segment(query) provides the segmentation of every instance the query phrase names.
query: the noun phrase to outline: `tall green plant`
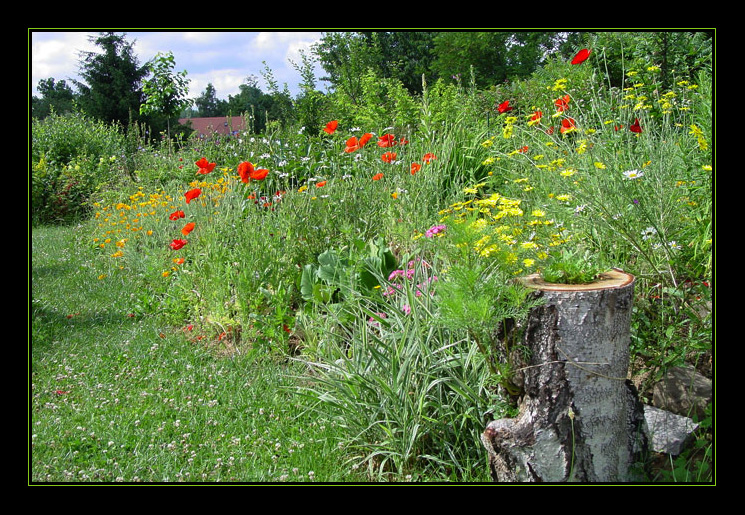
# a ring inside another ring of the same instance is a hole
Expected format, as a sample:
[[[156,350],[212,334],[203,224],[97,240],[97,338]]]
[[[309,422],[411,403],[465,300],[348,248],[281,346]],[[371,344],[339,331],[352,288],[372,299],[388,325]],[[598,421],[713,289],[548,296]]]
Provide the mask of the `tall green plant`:
[[[160,52],[146,65],[152,76],[145,80],[143,85],[144,101],[140,106],[140,114],[158,114],[166,118],[167,124],[167,135],[170,142],[170,120],[191,104],[191,100],[187,98],[188,92],[188,82],[186,70],[174,74],[175,58],[171,52],[165,53]]]

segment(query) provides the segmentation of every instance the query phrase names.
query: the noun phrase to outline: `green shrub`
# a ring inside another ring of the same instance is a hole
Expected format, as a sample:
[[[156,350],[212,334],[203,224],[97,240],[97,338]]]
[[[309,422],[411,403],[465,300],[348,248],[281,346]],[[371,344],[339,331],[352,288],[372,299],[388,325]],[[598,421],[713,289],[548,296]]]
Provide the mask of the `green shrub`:
[[[119,130],[93,120],[80,113],[69,113],[62,115],[53,114],[43,120],[32,120],[32,166],[31,217],[33,223],[55,223],[68,222],[85,216],[90,210],[90,200],[99,188],[108,188],[120,181],[123,143],[123,138]]]

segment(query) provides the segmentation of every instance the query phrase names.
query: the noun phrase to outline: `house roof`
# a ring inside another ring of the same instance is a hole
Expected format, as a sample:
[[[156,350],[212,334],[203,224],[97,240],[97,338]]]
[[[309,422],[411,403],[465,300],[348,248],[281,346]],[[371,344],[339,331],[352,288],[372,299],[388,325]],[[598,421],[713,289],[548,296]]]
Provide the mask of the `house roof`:
[[[190,125],[193,130],[201,136],[207,136],[215,133],[224,135],[228,135],[244,129],[244,121],[243,117],[197,117],[195,118],[185,118],[179,119],[179,123],[183,125]]]

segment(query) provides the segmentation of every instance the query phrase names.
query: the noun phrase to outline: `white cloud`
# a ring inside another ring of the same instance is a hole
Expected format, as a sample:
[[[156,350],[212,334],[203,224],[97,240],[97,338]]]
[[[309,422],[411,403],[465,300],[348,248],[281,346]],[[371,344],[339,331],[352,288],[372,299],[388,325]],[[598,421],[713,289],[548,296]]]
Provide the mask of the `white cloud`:
[[[41,79],[54,78],[57,82],[78,77],[80,52],[92,51],[96,46],[87,40],[90,33],[78,32],[65,32],[55,33],[36,33],[32,35],[31,47],[32,85],[35,89]]]
[[[310,52],[310,44],[320,39],[321,32],[279,31],[227,31],[170,31],[126,32],[125,40],[133,44],[134,53],[140,64],[144,64],[160,52],[172,52],[176,63],[174,72],[186,70],[191,98],[197,97],[203,93],[208,83],[212,83],[219,98],[224,99],[239,92],[238,87],[250,76],[257,77],[261,88],[266,86],[261,75],[267,65],[282,88],[286,83],[293,93],[302,79],[289,62],[301,63],[300,51]],[[79,69],[78,56],[80,51],[100,52],[100,48],[88,41],[88,36],[95,36],[97,32],[72,32],[32,32],[32,65],[31,94],[37,94],[36,90],[39,80],[52,77],[57,81],[70,78],[77,78]]]

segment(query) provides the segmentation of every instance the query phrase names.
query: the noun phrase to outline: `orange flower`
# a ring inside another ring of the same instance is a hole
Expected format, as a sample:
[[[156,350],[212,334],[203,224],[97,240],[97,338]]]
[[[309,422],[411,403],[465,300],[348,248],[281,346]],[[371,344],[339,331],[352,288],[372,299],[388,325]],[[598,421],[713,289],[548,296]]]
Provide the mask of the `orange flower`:
[[[435,159],[437,159],[435,155],[431,153],[428,153],[423,156],[423,160],[425,163],[429,163],[431,161]]]
[[[326,185],[327,181],[323,181],[316,183],[316,187],[322,187]]]
[[[372,179],[375,181],[377,181],[383,178],[385,176],[381,173],[377,173],[379,174],[374,175]]]
[[[396,144],[395,140],[395,136],[392,134],[386,134],[382,136],[380,136],[378,141],[377,143],[379,147],[385,148],[393,146]]]
[[[359,143],[360,147],[362,147],[366,145],[368,141],[374,136],[370,133],[365,133],[360,138]]]
[[[195,224],[194,222],[189,222],[183,227],[181,231],[184,236],[188,235],[188,234],[194,230]]]
[[[413,162],[411,165],[411,174],[413,175],[417,173],[421,168],[421,166],[419,163]]]
[[[198,168],[197,174],[201,174],[205,175],[211,173],[215,167],[217,163],[211,163],[204,157],[195,162]]]
[[[238,165],[237,170],[243,183],[248,183],[250,179],[256,180],[262,180],[266,177],[268,173],[268,169],[255,169],[251,162],[243,162]]]
[[[323,129],[326,133],[331,134],[333,134],[336,130],[338,126],[338,120],[334,120],[327,123],[325,128]]]
[[[169,215],[169,219],[172,220],[177,220],[181,218],[184,218],[185,216],[184,212],[181,210],[177,210]]]
[[[365,145],[373,135],[369,133],[367,133],[359,138],[353,137],[349,138],[346,142],[345,152],[350,153],[355,151],[365,146]]]
[[[247,183],[249,180],[249,174],[252,169],[253,171],[253,165],[249,162],[242,162],[237,166],[237,171],[243,183]]]
[[[171,242],[170,247],[174,250],[178,250],[185,246],[187,244],[187,240],[181,239],[175,239]]]
[[[569,106],[570,97],[568,94],[560,98],[555,101],[555,108],[556,106],[558,112],[562,112],[566,110]]]
[[[385,162],[389,163],[394,162],[397,156],[398,155],[394,152],[390,152],[390,151],[383,154],[382,153],[381,159]]]
[[[270,170],[267,169],[256,169],[249,175],[250,179],[257,180],[261,180],[265,179]]]
[[[197,188],[193,188],[195,189],[190,190],[185,193],[186,203],[189,204],[191,200],[193,200],[200,196],[201,192],[201,189]]]

